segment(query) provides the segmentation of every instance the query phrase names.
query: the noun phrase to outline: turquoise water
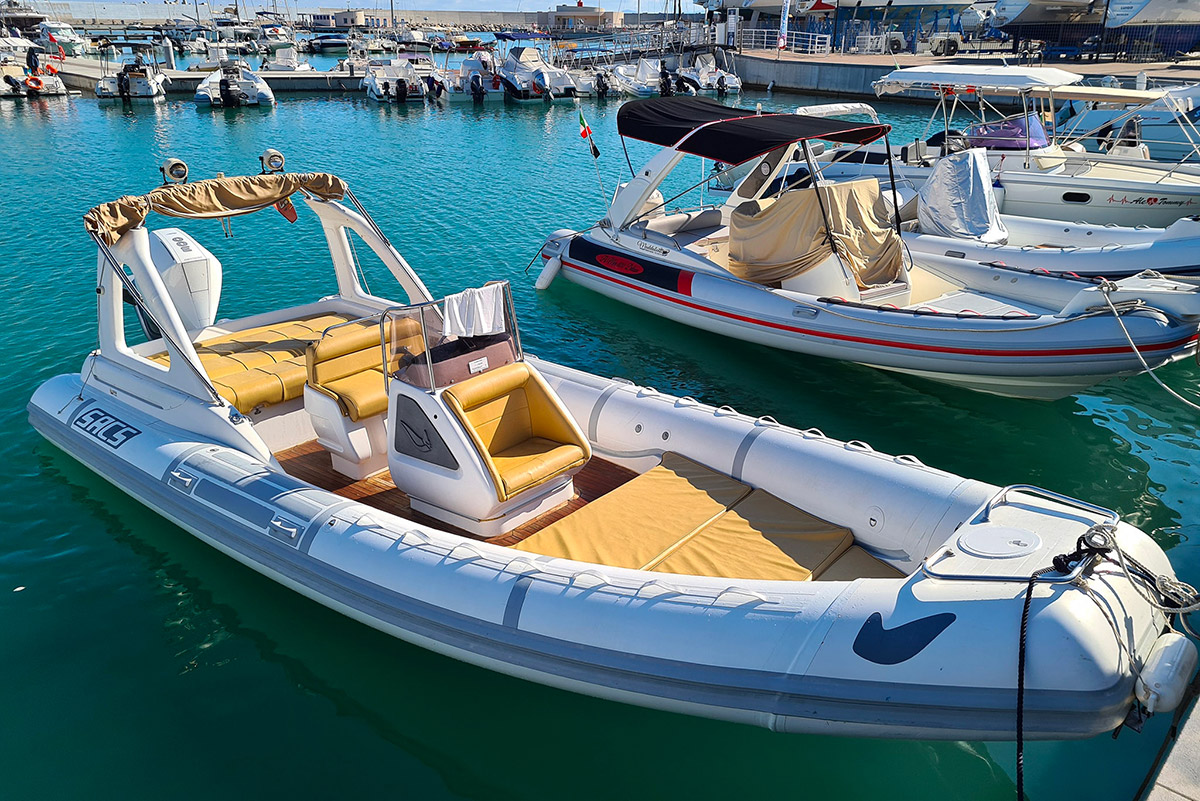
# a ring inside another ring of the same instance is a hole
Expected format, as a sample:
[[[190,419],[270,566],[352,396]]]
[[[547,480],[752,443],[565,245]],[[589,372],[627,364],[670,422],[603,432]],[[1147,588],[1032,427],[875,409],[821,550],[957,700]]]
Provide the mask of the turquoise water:
[[[196,177],[255,171],[263,148],[279,148],[293,170],[328,170],[341,174],[437,295],[494,278],[511,278],[527,349],[544,357],[824,432],[998,484],[1026,481],[1111,506],[1156,536],[1185,580],[1200,581],[1200,504],[1196,419],[1145,377],[1109,383],[1055,404],[994,398],[882,372],[733,343],[632,310],[561,281],[540,295],[523,269],[548,231],[593,223],[606,205],[572,106],[378,107],[356,97],[283,97],[276,109],[211,112],[180,101],[126,108],[85,98],[0,104],[0,140],[6,144],[0,210],[3,415],[0,419],[0,462],[9,465],[0,504],[4,540],[0,552],[0,792],[5,798],[290,796],[514,799],[571,797],[929,799],[1011,798],[1014,750],[1011,744],[897,742],[790,736],[597,701],[506,678],[407,646],[310,603],[209,549],[42,442],[25,421],[24,404],[41,380],[77,368],[94,344],[94,252],[79,219],[90,205],[155,186],[163,157],[184,157]],[[314,218],[300,203],[301,222],[292,227],[272,212],[235,220],[228,240],[216,222],[184,225],[224,262],[227,282],[220,315],[233,317],[328,294],[333,283]],[[1034,743],[1026,751],[1028,795],[1104,798],[1130,798],[1165,734],[1167,720],[1154,720],[1143,733],[1072,743]],[[599,165],[607,193],[628,173],[615,130],[616,102],[583,105],[602,153]],[[883,115],[908,133],[925,122],[925,109],[882,105]],[[1161,371],[1170,385],[1194,392],[1200,369],[1188,361]],[[743,101],[786,109],[800,98],[749,94]],[[653,149],[630,143],[635,167]]]

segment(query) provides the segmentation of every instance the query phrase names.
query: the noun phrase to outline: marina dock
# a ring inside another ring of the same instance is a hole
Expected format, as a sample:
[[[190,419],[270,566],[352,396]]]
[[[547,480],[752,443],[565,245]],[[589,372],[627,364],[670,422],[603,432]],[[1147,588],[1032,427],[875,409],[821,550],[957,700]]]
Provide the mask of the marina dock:
[[[766,50],[745,50],[733,56],[736,71],[746,86],[791,91],[798,93],[871,98],[876,96],[870,84],[895,69],[933,64],[947,65],[1018,64],[1016,57],[991,54],[953,59],[921,55],[874,55],[833,53],[822,55]],[[1200,82],[1200,60],[1177,62],[1136,63],[1107,61],[1045,61],[1035,66],[1056,67],[1083,75],[1085,80],[1114,76],[1131,85],[1140,73],[1145,73],[1148,80],[1167,83]]]

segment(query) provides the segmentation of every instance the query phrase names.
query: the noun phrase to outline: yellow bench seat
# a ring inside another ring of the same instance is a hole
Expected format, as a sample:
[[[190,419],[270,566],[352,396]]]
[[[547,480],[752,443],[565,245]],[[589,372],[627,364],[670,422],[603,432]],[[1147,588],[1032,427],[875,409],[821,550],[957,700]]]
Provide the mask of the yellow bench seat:
[[[810,515],[763,490],[754,488],[669,451],[656,467],[512,547],[519,550],[614,567],[736,579],[785,580],[847,580],[860,577],[899,578],[904,574],[855,545],[850,530]]]

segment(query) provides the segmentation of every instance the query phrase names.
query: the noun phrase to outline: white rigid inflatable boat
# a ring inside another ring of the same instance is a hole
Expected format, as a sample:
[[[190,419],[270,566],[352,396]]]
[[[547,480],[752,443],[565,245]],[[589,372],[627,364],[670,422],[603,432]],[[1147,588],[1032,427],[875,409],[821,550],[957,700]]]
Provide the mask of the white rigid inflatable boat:
[[[272,90],[265,79],[250,69],[248,65],[239,59],[222,59],[219,67],[198,84],[193,100],[199,105],[208,105],[213,107],[232,108],[244,106],[274,105],[276,101]]]
[[[1200,275],[1200,215],[1184,217],[1163,228],[1092,225],[999,214],[984,151],[974,148],[939,159],[929,180],[900,209],[903,242],[916,259],[922,254],[964,259],[968,261],[1005,264],[1009,267],[1110,278],[1131,277],[1149,268],[1166,275]]]
[[[879,218],[880,189],[874,177],[795,188],[785,179],[796,164],[806,164],[811,174],[820,174],[810,140],[863,143],[886,137],[887,126],[784,114],[756,114],[693,96],[627,101],[617,113],[618,133],[664,147],[629,182],[620,185],[603,220],[583,231],[557,230],[544,243],[538,288],[545,289],[558,274],[609,297],[669,319],[745,341],[902,372],[993,394],[1046,399],[1060,398],[1117,375],[1133,374],[1195,353],[1200,311],[1200,286],[1145,273],[1113,283],[979,262],[951,255],[907,253],[893,224]],[[726,165],[753,164],[753,170],[719,203],[668,213],[660,188],[688,154]]]
[[[99,345],[78,372],[47,380],[28,403],[30,421],[43,436],[117,487],[237,561],[338,612],[402,639],[464,661],[541,683],[619,701],[793,732],[916,738],[1012,739],[1020,703],[1026,738],[1086,738],[1177,704],[1197,658],[1148,589],[1153,576],[1174,576],[1163,549],[1109,510],[1026,486],[1001,488],[831,438],[523,356],[507,284],[494,284],[435,300],[340,180],[328,174],[279,174],[206,180],[204,192],[172,185],[96,207],[84,219],[98,247]],[[338,294],[290,308],[215,324],[223,267],[201,244],[179,229],[146,229],[150,209],[179,217],[210,218],[267,209],[292,195],[300,196],[319,219],[333,258]],[[395,305],[363,290],[347,235],[359,236],[396,277],[409,302]],[[125,340],[126,297],[140,308],[154,338],[136,345]],[[1024,694],[1016,693],[1021,642],[1026,655]],[[1019,637],[1026,589],[1031,588],[1028,633]]]

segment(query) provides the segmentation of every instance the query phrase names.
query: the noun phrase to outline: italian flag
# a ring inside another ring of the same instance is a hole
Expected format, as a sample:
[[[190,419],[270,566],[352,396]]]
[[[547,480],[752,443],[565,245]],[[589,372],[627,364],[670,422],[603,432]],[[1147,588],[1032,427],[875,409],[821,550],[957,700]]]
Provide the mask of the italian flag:
[[[585,119],[581,110],[579,113],[580,137],[586,139],[592,136],[592,131]]]

